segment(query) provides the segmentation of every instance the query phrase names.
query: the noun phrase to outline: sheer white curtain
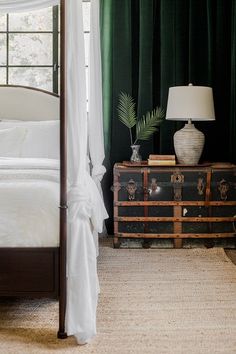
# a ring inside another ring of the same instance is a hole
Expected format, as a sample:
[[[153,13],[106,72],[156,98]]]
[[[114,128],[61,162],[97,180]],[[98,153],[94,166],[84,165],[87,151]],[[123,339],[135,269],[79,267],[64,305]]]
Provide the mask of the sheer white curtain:
[[[99,0],[91,0],[90,31],[90,42],[89,65],[89,78],[88,82],[89,88],[89,133],[88,131],[89,139],[89,149],[92,166],[92,176],[101,194],[102,194],[101,185],[101,181],[106,170],[103,165],[103,161],[105,156],[104,149],[103,122],[102,92],[102,77],[100,41],[99,11]]]
[[[104,148],[103,123],[102,89],[102,71],[101,60],[100,39],[99,0],[91,0],[90,15],[90,43],[89,47],[88,86],[89,97],[88,102],[88,132],[89,152],[92,170],[92,177],[97,186],[102,198],[103,198],[101,183],[103,176],[106,170],[103,164],[105,155]],[[98,247],[98,234],[94,229],[93,233],[98,255],[99,252]]]
[[[0,0],[0,12],[10,13],[12,12],[16,13],[17,12],[21,12],[28,11],[36,9],[44,8],[50,6],[54,6],[60,3],[60,0]]]
[[[96,310],[98,293],[96,247],[92,231],[102,232],[103,221],[107,216],[105,208],[99,192],[94,182],[86,169],[87,161],[87,123],[86,100],[85,62],[84,51],[84,44],[82,14],[82,0],[69,0],[67,4],[67,89],[68,147],[69,173],[69,184],[68,203],[69,207],[68,244],[68,254],[67,258],[68,266],[68,280],[66,322],[66,330],[69,335],[75,335],[79,343],[84,343],[89,341],[96,333]]]

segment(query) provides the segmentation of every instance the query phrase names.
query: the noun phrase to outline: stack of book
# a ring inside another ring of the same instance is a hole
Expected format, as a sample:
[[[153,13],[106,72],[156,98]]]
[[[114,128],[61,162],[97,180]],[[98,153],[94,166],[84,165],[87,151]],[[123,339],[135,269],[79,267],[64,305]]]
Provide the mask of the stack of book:
[[[151,154],[150,156],[149,154],[148,165],[156,166],[160,166],[167,165],[165,166],[171,165],[175,165],[176,163],[175,155],[155,155]]]

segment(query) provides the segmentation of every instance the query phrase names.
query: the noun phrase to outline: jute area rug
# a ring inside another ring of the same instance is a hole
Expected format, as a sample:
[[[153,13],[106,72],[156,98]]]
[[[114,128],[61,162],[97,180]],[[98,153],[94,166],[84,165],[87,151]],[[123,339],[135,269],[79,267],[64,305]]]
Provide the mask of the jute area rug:
[[[99,274],[101,289],[101,293],[99,301],[97,325],[98,332],[97,336],[89,345],[77,346],[73,338],[62,340],[56,339],[57,323],[57,302],[48,300],[40,301],[30,300],[1,301],[0,308],[0,353],[6,354],[11,353],[75,353],[124,354],[128,353],[143,354],[173,354],[177,353],[194,354],[236,353],[236,268],[227,257],[222,249],[217,248],[211,249],[122,249],[116,250],[105,244],[100,250],[99,265]]]

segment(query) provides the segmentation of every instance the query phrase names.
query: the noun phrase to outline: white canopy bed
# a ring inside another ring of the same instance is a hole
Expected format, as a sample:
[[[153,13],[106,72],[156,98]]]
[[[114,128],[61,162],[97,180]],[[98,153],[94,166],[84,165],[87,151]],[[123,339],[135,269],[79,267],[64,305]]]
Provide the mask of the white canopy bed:
[[[60,169],[55,156],[37,156],[37,163],[24,154],[17,158],[8,157],[0,160],[0,175],[14,173],[18,170],[22,184],[22,176],[27,179],[27,173],[35,189],[35,179],[39,180],[39,174],[44,182],[36,191],[35,199],[40,200],[37,190],[47,191],[42,193],[50,199],[47,203],[52,207],[54,218],[48,218],[52,230],[51,234],[58,234],[58,227],[60,236],[49,242],[50,237],[45,237],[47,241],[46,245],[40,241],[36,246],[32,244],[0,244],[0,262],[4,262],[4,270],[0,274],[0,278],[8,277],[5,289],[0,287],[0,296],[34,295],[39,296],[59,296],[59,325],[58,338],[64,338],[68,335],[74,335],[79,343],[87,343],[96,333],[96,308],[99,289],[96,258],[98,253],[97,242],[98,232],[102,232],[103,222],[107,215],[101,195],[100,182],[105,171],[102,164],[104,157],[102,122],[101,67],[99,41],[96,35],[99,31],[99,0],[91,0],[92,23],[90,47],[90,82],[95,83],[89,86],[89,115],[87,119],[85,70],[84,47],[82,20],[82,0],[14,0],[6,1],[0,0],[0,12],[11,12],[24,11],[61,4],[61,91],[60,98],[42,91],[19,87],[0,87],[0,119],[6,120],[4,130],[16,129],[23,135],[24,123],[9,122],[9,120],[20,120],[31,121],[31,125],[40,125],[39,120],[53,121],[52,126],[60,118]],[[20,274],[22,278],[18,283],[23,287],[17,292],[12,285]],[[92,178],[88,168],[88,145],[92,169]],[[17,263],[23,259],[21,270],[17,275]],[[48,217],[48,211],[43,210],[43,202],[39,209]],[[13,102],[20,102],[21,108],[15,104],[9,104],[9,99]],[[61,214],[55,211],[56,200]],[[58,100],[60,100],[60,115],[58,111]],[[46,234],[39,228],[38,234]],[[59,227],[55,222],[59,218]],[[58,252],[60,263],[58,268]],[[57,194],[59,188],[61,193]]]

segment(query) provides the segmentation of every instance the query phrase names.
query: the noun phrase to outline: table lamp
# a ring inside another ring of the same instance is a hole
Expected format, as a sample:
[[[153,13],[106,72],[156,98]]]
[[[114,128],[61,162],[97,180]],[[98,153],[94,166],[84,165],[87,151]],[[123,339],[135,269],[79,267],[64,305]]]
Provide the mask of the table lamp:
[[[212,88],[203,86],[194,86],[190,84],[187,86],[182,86],[170,87],[169,91],[166,116],[166,120],[188,121],[188,123],[181,129],[174,134],[174,143],[175,153],[179,164],[194,165],[198,164],[200,158],[204,147],[205,138],[203,133],[196,129],[192,121],[210,121],[215,120],[215,116],[213,98]]]

